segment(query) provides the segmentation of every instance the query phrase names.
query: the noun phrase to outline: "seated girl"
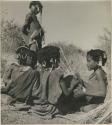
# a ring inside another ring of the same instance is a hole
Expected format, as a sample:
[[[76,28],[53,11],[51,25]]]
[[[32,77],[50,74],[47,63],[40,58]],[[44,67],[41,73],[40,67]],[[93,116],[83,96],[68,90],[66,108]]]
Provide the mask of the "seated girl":
[[[90,75],[88,83],[84,83],[85,89],[84,94],[86,98],[87,101],[85,106],[81,108],[81,110],[87,112],[95,108],[100,104],[104,102],[106,96],[107,86],[108,85],[107,78],[106,74],[102,67],[100,66],[100,62],[102,66],[104,66],[107,60],[107,57],[105,52],[99,49],[94,49],[96,50],[91,50],[87,52],[87,66],[89,71],[93,70],[93,73]]]
[[[47,115],[52,117],[54,114],[59,113],[64,114],[68,112],[65,112],[65,107],[64,110],[61,110],[61,108],[60,104],[62,104],[63,102],[63,108],[64,106],[65,105],[62,100],[64,99],[68,101],[65,102],[68,104],[67,107],[72,101],[72,99],[69,99],[73,97],[70,96],[74,94],[72,94],[74,89],[80,81],[80,80],[75,78],[75,76],[71,75],[65,77],[64,75],[64,71],[63,70],[61,66],[60,68],[60,56],[59,49],[56,47],[50,46],[46,46],[45,49],[43,47],[39,52],[39,58],[38,56],[39,62],[40,62],[42,67],[40,79],[41,91],[41,95],[39,99],[37,93],[37,99],[36,97],[33,101],[34,105],[32,108],[33,112],[37,112],[35,113],[38,114],[44,117],[44,116],[48,116]],[[52,49],[53,47],[53,51],[51,54],[50,52]],[[46,51],[48,53],[50,54],[46,54]]]
[[[39,73],[35,68],[36,62],[37,62],[37,58],[35,52],[34,52],[30,50],[26,47],[24,46],[22,46],[18,48],[16,52],[18,57],[18,64],[15,63],[11,64],[7,71],[4,74],[3,81],[5,84],[5,88],[4,86],[1,90],[1,93],[4,93],[9,95],[14,98],[15,102],[17,100],[24,102],[30,98],[31,97],[33,85],[36,83],[34,82],[38,82],[40,74]]]

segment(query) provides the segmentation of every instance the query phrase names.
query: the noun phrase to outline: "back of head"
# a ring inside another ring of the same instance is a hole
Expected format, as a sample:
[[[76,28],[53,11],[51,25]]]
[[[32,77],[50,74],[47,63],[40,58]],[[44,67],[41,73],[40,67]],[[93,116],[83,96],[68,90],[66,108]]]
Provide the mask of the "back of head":
[[[53,63],[59,63],[60,61],[60,49],[58,47],[54,46],[47,46],[43,48],[38,52],[37,57],[38,60],[41,65],[43,62],[46,62],[47,65],[49,65]]]
[[[27,51],[28,48],[24,46],[21,46],[17,48],[16,52],[18,61],[20,65],[26,65],[27,55],[28,54],[26,54],[28,50]]]

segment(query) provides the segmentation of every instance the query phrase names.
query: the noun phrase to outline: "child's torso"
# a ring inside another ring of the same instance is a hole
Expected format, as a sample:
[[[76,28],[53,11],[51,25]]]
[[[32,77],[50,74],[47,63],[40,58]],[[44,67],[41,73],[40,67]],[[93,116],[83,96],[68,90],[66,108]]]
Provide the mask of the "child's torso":
[[[32,14],[30,13],[32,12],[28,13],[26,16],[25,23],[26,24],[30,27],[28,35],[25,35],[23,34],[25,40],[28,45],[29,41],[29,40],[31,36],[35,31],[39,33],[36,34],[39,34],[41,30],[41,26],[38,20],[37,19],[36,15]]]
[[[36,15],[32,14],[33,13],[28,13],[27,16],[29,16],[30,30],[30,34],[31,34],[36,30],[40,30],[41,28],[39,21],[37,19]]]
[[[98,96],[105,97],[106,95],[107,83],[108,85],[107,80],[106,74],[101,68],[97,69],[102,71],[101,72],[103,73],[103,82],[99,82],[99,80],[98,80],[95,72],[92,74],[91,75],[88,81],[88,83],[86,83],[86,94],[89,95],[94,96]]]

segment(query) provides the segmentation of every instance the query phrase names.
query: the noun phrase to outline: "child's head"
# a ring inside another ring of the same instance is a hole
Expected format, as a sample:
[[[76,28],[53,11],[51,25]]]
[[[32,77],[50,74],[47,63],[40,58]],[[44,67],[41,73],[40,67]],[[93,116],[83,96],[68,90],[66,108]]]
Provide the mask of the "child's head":
[[[30,50],[26,53],[27,55],[26,64],[27,66],[31,66],[32,68],[35,67],[35,66],[37,62],[37,56],[35,52]]]
[[[30,10],[36,15],[39,13],[42,13],[42,9],[43,7],[40,1],[31,1],[29,5]]]
[[[18,47],[16,51],[18,63],[21,65],[25,65],[26,63],[27,56],[26,53],[26,48],[22,46],[21,46],[19,47]]]
[[[46,46],[41,49],[37,54],[37,57],[40,64],[44,66],[43,67],[49,68],[53,67],[51,68],[58,68],[60,61],[60,52],[59,48],[55,46],[49,46],[51,45],[47,46]]]
[[[34,67],[36,65],[37,61],[37,56],[35,52],[30,50],[29,48],[24,46],[20,46],[19,49],[18,47],[16,51],[18,62],[21,66],[22,65]]]
[[[105,51],[98,49],[94,49],[96,50],[91,50],[87,52],[87,64],[88,70],[94,70],[97,66],[98,68],[98,66],[101,61],[102,66],[104,66],[107,60],[107,56],[105,52]]]

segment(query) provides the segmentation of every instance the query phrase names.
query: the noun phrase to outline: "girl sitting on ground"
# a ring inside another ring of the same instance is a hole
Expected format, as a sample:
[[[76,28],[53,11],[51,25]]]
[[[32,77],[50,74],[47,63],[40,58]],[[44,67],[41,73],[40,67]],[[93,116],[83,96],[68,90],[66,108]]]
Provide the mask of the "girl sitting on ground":
[[[107,84],[108,86],[107,78],[106,74],[102,67],[103,65],[104,66],[107,60],[107,57],[105,51],[98,49],[94,49],[96,50],[91,50],[87,52],[87,66],[89,71],[93,70],[93,73],[90,75],[88,83],[84,83],[85,87],[85,92],[84,90],[85,96],[87,101],[86,106],[82,107],[81,109],[82,111],[87,112],[95,108],[100,104],[104,102],[106,96],[107,90]],[[101,64],[102,66],[100,66],[100,62]]]
[[[73,100],[71,99],[73,94],[72,94],[74,89],[80,81],[80,80],[75,78],[75,76],[69,74],[69,76],[65,76],[62,68],[60,65],[60,55],[59,48],[54,46],[46,46],[46,47],[41,49],[38,53],[38,60],[41,65],[40,77],[41,95],[42,96],[38,97],[38,92],[39,90],[37,88],[37,98],[35,95],[35,99],[33,101],[34,105],[31,109],[31,112],[36,112],[34,113],[38,114],[43,117],[52,117],[56,114],[58,113],[65,114],[69,112],[70,107]],[[65,100],[67,100],[66,101],[62,101]],[[67,103],[65,104],[64,102],[65,102]]]
[[[17,100],[24,102],[30,98],[32,94],[32,89],[34,84],[39,81],[40,76],[39,72],[35,69],[35,67],[37,60],[36,53],[34,51],[28,50],[30,49],[24,46],[22,46],[18,48],[16,52],[18,57],[18,64],[14,63],[10,65],[6,72],[4,73],[3,82],[5,83],[5,87],[1,88],[1,93],[10,95],[10,96],[14,98],[15,102]]]

